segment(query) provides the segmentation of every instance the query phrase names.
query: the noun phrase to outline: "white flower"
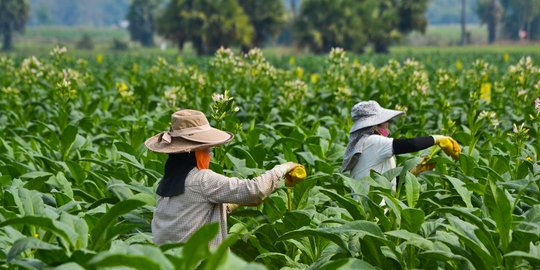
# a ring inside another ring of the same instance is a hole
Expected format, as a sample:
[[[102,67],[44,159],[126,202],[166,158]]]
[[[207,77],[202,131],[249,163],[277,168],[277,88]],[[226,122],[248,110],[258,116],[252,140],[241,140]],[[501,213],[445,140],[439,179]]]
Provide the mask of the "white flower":
[[[534,102],[535,104],[535,108],[539,113],[540,111],[540,98],[536,98]]]
[[[526,89],[522,89],[518,91],[518,96],[521,96],[527,94],[527,90]]]
[[[212,96],[213,101],[215,102],[220,101],[224,99],[224,95],[222,94],[214,93]]]

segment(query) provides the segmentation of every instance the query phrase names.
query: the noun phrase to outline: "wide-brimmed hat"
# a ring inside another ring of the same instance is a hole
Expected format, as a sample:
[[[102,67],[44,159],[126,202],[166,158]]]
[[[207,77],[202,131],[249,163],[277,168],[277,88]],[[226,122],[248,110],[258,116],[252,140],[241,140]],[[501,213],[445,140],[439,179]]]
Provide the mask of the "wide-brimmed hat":
[[[371,101],[364,101],[360,102],[353,106],[351,113],[352,119],[354,122],[352,127],[350,133],[364,128],[378,125],[386,122],[405,113],[405,112],[394,110],[382,108],[376,101],[369,100]]]
[[[145,142],[145,146],[152,151],[162,153],[174,153],[189,152],[214,146],[224,144],[233,139],[234,135],[231,133],[214,128],[210,126],[208,120],[202,112],[194,110],[185,109],[173,113],[171,117],[171,126],[169,131],[162,132],[149,138]]]

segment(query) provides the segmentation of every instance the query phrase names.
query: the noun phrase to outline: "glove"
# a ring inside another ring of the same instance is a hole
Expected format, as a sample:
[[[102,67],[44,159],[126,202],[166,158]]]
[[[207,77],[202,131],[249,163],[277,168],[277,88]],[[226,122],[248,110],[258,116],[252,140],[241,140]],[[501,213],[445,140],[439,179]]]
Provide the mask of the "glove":
[[[432,158],[429,156],[427,156],[423,158],[422,162],[409,171],[416,176],[417,176],[421,173],[426,171],[431,170],[436,166],[436,162],[427,163]]]
[[[285,185],[288,187],[293,187],[298,183],[302,181],[303,181],[306,176],[306,172],[304,166],[297,164],[293,168],[286,173],[285,178]]]
[[[303,166],[299,164],[294,162],[287,162],[280,165],[280,166],[284,168],[285,168],[285,172],[287,173],[292,170],[298,166]]]
[[[440,135],[432,135],[433,139],[434,137],[435,144],[439,146],[446,154],[457,160],[459,157],[460,152],[461,154],[461,148],[457,142],[453,139],[451,137]]]

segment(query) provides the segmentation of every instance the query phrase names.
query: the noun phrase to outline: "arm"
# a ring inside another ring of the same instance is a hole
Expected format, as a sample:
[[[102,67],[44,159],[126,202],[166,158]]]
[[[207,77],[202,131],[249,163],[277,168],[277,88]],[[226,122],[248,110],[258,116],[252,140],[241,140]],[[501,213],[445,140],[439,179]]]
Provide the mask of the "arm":
[[[414,152],[422,150],[427,148],[433,146],[435,142],[433,136],[423,136],[414,138],[406,139],[394,139],[392,145],[394,155],[398,155],[401,154]]]
[[[210,202],[215,203],[253,204],[261,201],[268,195],[278,187],[281,178],[291,169],[296,165],[293,163],[286,163],[277,166],[261,175],[250,180],[243,180],[236,178],[227,177],[209,170],[200,171],[201,177],[200,182],[201,192]]]

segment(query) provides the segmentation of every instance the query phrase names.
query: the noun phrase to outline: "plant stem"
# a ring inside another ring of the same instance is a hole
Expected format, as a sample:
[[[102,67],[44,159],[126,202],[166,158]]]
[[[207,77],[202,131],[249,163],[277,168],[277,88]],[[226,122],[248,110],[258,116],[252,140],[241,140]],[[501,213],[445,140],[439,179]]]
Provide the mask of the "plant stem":
[[[291,211],[292,209],[292,190],[291,188],[287,188],[287,205],[288,211]]]

